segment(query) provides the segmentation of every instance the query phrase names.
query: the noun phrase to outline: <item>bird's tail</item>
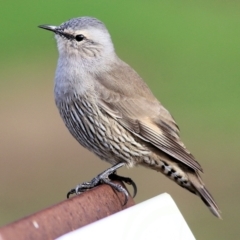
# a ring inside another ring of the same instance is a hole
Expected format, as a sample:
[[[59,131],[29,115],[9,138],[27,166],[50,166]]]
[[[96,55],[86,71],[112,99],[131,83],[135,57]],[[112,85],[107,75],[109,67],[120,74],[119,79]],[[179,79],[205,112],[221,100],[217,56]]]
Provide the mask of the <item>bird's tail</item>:
[[[149,163],[145,163],[143,162],[140,164],[146,167],[150,167],[153,169],[161,172],[170,179],[182,187],[195,194],[199,196],[205,204],[215,216],[221,219],[220,211],[215,201],[209,192],[204,185],[204,184],[198,172],[198,171],[191,169],[185,167],[184,169],[180,168],[176,165],[173,165],[172,162],[167,159],[164,159],[164,161],[160,160],[158,164],[149,165]]]
[[[221,219],[220,211],[215,201],[212,196],[209,192],[204,185],[203,181],[202,181],[200,176],[196,171],[194,175],[193,173],[187,174],[193,188],[195,190],[194,193],[200,197],[205,204],[215,216]],[[189,190],[191,191],[190,188]]]

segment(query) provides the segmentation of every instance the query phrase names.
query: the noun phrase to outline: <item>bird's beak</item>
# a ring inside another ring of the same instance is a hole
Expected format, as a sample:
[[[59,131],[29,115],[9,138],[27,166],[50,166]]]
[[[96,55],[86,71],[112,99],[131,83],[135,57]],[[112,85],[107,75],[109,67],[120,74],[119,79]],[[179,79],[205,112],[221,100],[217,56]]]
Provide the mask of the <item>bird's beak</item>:
[[[51,31],[58,35],[63,36],[68,39],[74,39],[75,37],[75,36],[69,33],[65,32],[57,26],[45,25],[39,25],[38,27],[43,29]]]
[[[51,31],[55,33],[56,33],[57,29],[57,26],[45,25],[40,25],[37,27],[47,30]]]

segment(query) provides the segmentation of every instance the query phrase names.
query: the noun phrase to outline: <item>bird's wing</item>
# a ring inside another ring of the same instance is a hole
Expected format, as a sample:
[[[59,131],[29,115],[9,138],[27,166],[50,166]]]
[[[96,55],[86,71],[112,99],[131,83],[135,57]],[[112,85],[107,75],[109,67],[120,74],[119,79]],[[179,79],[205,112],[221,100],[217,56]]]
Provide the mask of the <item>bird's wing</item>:
[[[147,86],[137,74],[126,65],[128,74],[125,73],[124,69],[116,74],[112,73],[104,75],[109,77],[102,78],[98,76],[98,80],[95,89],[98,95],[98,106],[109,115],[112,117],[124,127],[143,140],[150,143],[159,149],[195,170],[203,171],[200,165],[186,148],[179,138],[179,131],[178,127],[170,114],[153,95]]]

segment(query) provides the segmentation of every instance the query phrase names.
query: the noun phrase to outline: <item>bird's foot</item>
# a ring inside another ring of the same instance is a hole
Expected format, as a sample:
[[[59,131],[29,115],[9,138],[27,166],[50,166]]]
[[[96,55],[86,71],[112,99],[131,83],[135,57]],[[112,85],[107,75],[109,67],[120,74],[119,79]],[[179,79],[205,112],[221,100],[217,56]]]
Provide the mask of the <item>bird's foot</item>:
[[[113,180],[117,180],[122,181],[128,184],[133,186],[134,192],[134,197],[133,195],[134,198],[137,192],[137,188],[136,185],[130,178],[119,176],[116,174],[116,170],[125,165],[124,163],[119,163],[101,173],[90,181],[91,182],[85,182],[76,186],[76,188],[70,190],[67,194],[67,199],[72,194],[79,194],[95,187],[101,184],[106,184],[110,186],[114,189],[118,191],[123,193],[125,196],[124,206],[127,203],[129,195],[126,189],[119,184],[112,182]]]
[[[134,191],[133,194],[132,198],[133,197],[134,198],[136,196],[137,192],[137,187],[134,181],[130,178],[117,175],[115,171],[114,174],[113,172],[110,176],[109,174],[109,179],[118,181],[121,181],[127,184],[132,186]]]

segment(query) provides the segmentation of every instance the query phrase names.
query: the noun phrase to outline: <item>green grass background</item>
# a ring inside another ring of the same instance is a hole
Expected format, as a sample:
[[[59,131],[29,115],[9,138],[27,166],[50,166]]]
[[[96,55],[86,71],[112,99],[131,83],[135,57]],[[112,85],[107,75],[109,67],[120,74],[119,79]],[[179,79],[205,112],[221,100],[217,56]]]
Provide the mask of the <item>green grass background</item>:
[[[36,1],[24,0],[22,1],[2,1],[0,11],[0,144],[0,225],[6,224],[63,200],[67,191],[78,183],[89,180],[110,165],[101,161],[80,146],[69,134],[59,116],[53,100],[53,81],[57,58],[57,52],[53,35],[36,27],[41,24],[57,25],[71,18],[81,16],[94,16],[103,21],[110,31],[116,50],[120,57],[130,64],[145,80],[159,100],[168,108],[180,126],[182,139],[204,168],[203,179],[222,210],[223,222],[214,218],[198,198],[180,188],[160,174],[147,169],[140,168],[119,170],[121,174],[129,176],[134,179],[138,186],[138,195],[135,202],[140,202],[164,192],[171,194],[197,239],[239,239],[240,187],[239,164],[240,146],[240,66],[240,3],[236,1],[215,1],[211,0],[195,1],[101,1]]]

